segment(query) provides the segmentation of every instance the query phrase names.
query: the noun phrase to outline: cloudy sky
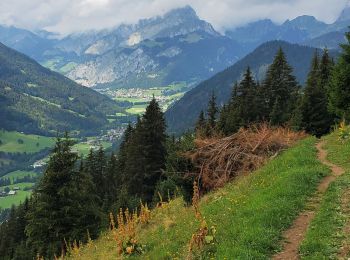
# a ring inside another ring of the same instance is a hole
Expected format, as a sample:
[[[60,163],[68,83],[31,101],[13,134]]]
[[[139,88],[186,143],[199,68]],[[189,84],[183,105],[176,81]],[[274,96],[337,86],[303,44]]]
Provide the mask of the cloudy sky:
[[[336,19],[341,11],[347,4],[350,0],[0,0],[0,23],[35,30],[43,29],[63,34],[91,29],[101,29],[116,26],[122,23],[135,23],[140,19],[163,14],[171,9],[187,5],[191,5],[196,11],[199,16],[213,24],[216,29],[221,31],[227,28],[235,27],[256,20],[264,18],[269,18],[277,22],[282,22],[287,19],[291,19],[304,14],[312,15],[321,20],[330,23]]]

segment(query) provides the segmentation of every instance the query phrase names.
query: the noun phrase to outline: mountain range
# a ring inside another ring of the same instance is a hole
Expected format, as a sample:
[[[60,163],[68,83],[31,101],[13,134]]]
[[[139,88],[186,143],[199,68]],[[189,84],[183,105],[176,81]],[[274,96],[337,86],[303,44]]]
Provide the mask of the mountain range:
[[[82,85],[97,88],[143,88],[158,87],[180,82],[191,85],[195,85],[238,61],[264,42],[274,40],[281,40],[313,47],[336,49],[340,43],[344,41],[344,33],[350,23],[350,9],[346,8],[334,24],[326,24],[311,16],[304,15],[279,25],[267,19],[254,22],[238,28],[230,29],[223,33],[219,33],[208,22],[201,20],[190,6],[186,6],[171,11],[162,16],[141,20],[137,24],[129,25],[124,24],[112,29],[71,34],[61,39],[50,33],[46,32],[33,33],[25,30],[11,27],[0,27],[0,41],[28,55],[50,69],[57,71]]]

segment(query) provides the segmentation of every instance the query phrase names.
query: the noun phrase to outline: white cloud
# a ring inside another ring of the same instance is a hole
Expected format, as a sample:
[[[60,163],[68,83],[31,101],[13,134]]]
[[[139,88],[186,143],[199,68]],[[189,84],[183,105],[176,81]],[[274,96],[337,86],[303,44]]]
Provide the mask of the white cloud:
[[[196,11],[199,16],[213,24],[216,29],[221,30],[225,28],[238,26],[248,22],[264,18],[270,18],[277,22],[282,22],[287,19],[291,19],[304,14],[312,15],[321,20],[330,23],[336,19],[341,11],[347,4],[349,0],[228,0],[117,0],[15,0],[1,0],[0,5],[0,23],[34,30],[43,29],[64,34],[91,29],[101,29],[116,26],[122,23],[135,23],[140,19],[163,14],[171,9],[187,5],[191,5]]]

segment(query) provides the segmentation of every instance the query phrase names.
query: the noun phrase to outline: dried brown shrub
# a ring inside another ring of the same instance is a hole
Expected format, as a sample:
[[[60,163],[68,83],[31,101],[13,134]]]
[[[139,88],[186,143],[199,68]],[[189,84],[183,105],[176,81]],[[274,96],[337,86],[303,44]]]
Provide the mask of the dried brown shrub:
[[[197,149],[185,155],[191,159],[193,163],[200,172],[192,174],[196,176],[201,183],[201,187],[202,191],[208,191],[222,186],[240,173],[252,171],[263,165],[269,157],[276,156],[278,152],[291,146],[297,141],[306,137],[305,132],[296,132],[284,127],[272,127],[265,123],[257,125],[253,125],[247,128],[242,128],[236,133],[228,137],[222,138],[196,139],[195,142]]]
[[[192,259],[192,253],[195,247],[199,250],[204,244],[205,238],[208,234],[208,228],[207,224],[200,211],[199,206],[200,195],[198,186],[196,182],[194,182],[193,187],[193,191],[192,204],[195,214],[196,219],[200,222],[200,226],[192,236],[189,244],[188,255],[187,259]]]

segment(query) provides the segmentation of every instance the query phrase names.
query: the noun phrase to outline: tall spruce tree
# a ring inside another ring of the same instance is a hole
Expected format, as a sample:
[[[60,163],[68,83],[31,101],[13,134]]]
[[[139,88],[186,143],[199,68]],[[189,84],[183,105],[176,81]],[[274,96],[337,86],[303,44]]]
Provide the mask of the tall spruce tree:
[[[219,110],[218,109],[216,102],[216,97],[214,92],[212,92],[212,94],[208,104],[207,115],[207,128],[206,132],[210,135],[214,134],[214,133],[216,129],[216,124],[217,114]]]
[[[100,198],[104,200],[104,204],[106,204],[106,192],[110,183],[109,182],[107,174],[107,164],[108,166],[107,160],[104,149],[102,145],[101,144],[97,152],[96,159],[97,159],[98,171],[93,176],[93,181],[95,184],[97,189],[97,194]]]
[[[105,204],[103,205],[104,207],[104,211],[108,211],[112,210],[112,206],[118,199],[118,192],[121,188],[122,181],[120,172],[118,170],[118,160],[116,155],[112,152],[112,153],[108,161],[106,169],[106,173],[104,197]]]
[[[228,124],[229,123],[228,121],[229,115],[230,109],[229,111],[230,105],[228,104],[224,104],[220,111],[219,116],[218,122],[217,125],[218,130],[225,135],[227,135],[231,132],[230,131]]]
[[[118,161],[118,172],[120,173],[121,177],[121,181],[124,182],[125,169],[126,165],[127,157],[127,152],[132,135],[134,130],[133,126],[129,123],[125,131],[124,132],[122,141],[119,148],[118,157],[117,155]]]
[[[91,178],[88,174],[78,171],[77,161],[78,155],[70,150],[74,142],[66,135],[63,139],[58,138],[46,170],[43,177],[34,191],[27,216],[26,234],[28,238],[27,242],[34,252],[50,258],[61,253],[65,246],[64,239],[71,241],[75,240],[80,241],[86,240],[87,229],[93,237],[97,235],[100,218],[96,197],[93,192],[93,184]]]
[[[227,135],[231,134],[239,130],[241,123],[239,115],[238,110],[234,109],[239,105],[238,99],[239,101],[238,94],[238,89],[239,87],[237,82],[236,82],[233,87],[231,97],[229,103],[222,108],[219,119],[218,126],[221,132]]]
[[[157,101],[153,97],[144,114],[142,119],[143,125],[141,142],[144,150],[144,164],[143,199],[146,201],[151,201],[153,196],[154,190],[158,181],[162,178],[162,171],[165,170],[166,154],[166,127],[164,115]]]
[[[233,107],[236,111],[237,116],[240,120],[239,125],[242,126],[246,126],[255,121],[256,121],[257,117],[256,98],[257,86],[251,71],[249,67],[248,67],[244,75],[242,80],[238,86],[235,97],[236,100],[233,101],[235,105]]]
[[[334,67],[334,63],[332,59],[329,55],[329,52],[327,48],[325,49],[324,49],[322,57],[320,63],[320,69],[319,67],[320,73],[319,80],[318,84],[324,89],[327,90],[333,67]]]
[[[206,136],[206,128],[207,122],[203,111],[202,109],[199,115],[198,119],[195,126],[195,131],[197,136],[202,136],[200,137]]]
[[[268,121],[273,125],[279,125],[287,123],[291,119],[298,97],[298,85],[295,76],[293,76],[293,69],[287,62],[285,55],[282,49],[280,48],[275,57],[273,63],[269,66],[265,80],[260,93],[260,99],[264,100],[263,104],[263,107],[260,107],[261,117]]]
[[[321,72],[321,64],[320,64],[317,52],[315,54],[313,58],[310,71],[308,77],[306,86],[302,97],[300,109],[301,117],[301,128],[307,132],[316,136],[319,137],[329,132],[332,122],[332,118],[328,112],[327,105],[328,101],[327,98],[327,94],[325,86],[327,83],[327,78],[329,74],[329,70],[327,69],[328,59],[327,60],[328,54],[326,50],[325,51],[322,58],[323,67]]]
[[[328,88],[329,106],[329,111],[335,115],[339,119],[345,118],[344,119],[349,122],[350,120],[350,32],[348,32],[344,35],[346,35],[347,43],[341,45],[342,49],[342,53],[332,71]]]
[[[254,79],[250,68],[248,67],[244,75],[242,80],[239,84],[235,84],[229,104],[222,109],[218,125],[221,131],[225,134],[230,134],[238,131],[240,127],[246,126],[254,122],[256,122],[259,116],[256,100],[257,90],[258,92],[257,84]]]
[[[123,190],[132,196],[142,197],[143,191],[143,186],[145,167],[145,160],[143,140],[143,124],[142,119],[138,116],[136,124],[134,128],[126,146],[125,167],[123,175]]]

